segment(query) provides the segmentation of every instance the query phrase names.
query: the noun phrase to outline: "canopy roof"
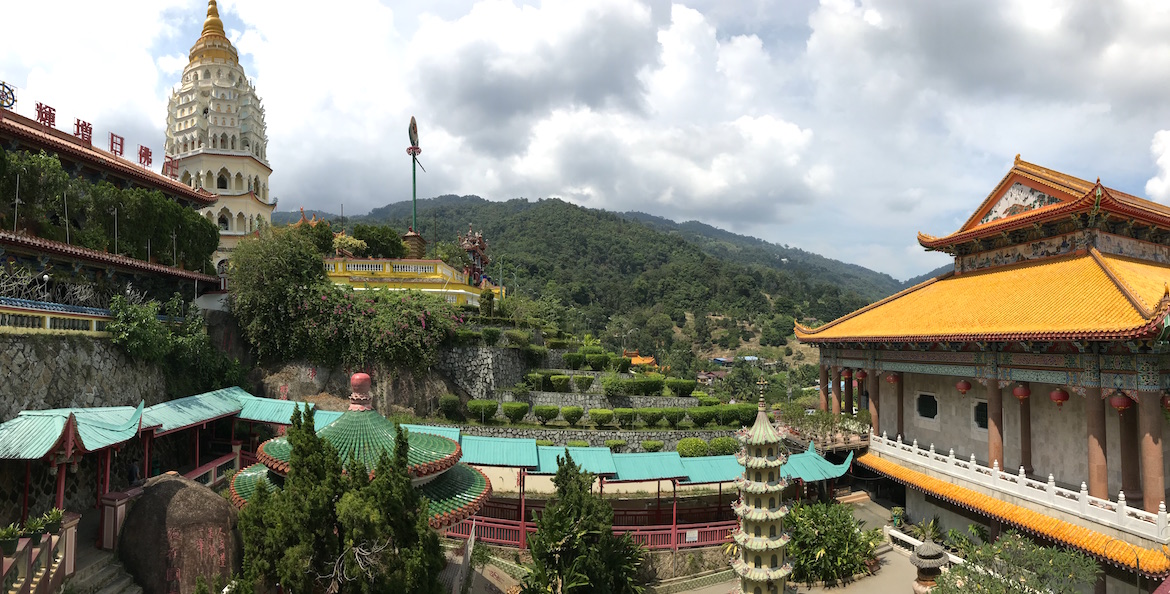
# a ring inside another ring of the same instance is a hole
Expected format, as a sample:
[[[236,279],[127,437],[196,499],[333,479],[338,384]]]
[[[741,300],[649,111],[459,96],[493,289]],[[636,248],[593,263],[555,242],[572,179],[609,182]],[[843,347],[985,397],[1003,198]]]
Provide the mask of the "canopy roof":
[[[566,449],[574,462],[587,472],[608,477],[616,476],[617,471],[611,450],[605,447],[573,447],[541,446],[537,448],[539,463],[537,468],[530,473],[534,474],[555,475],[559,466],[558,458],[563,459]]]
[[[787,459],[781,468],[780,475],[786,479],[797,479],[808,482],[837,479],[846,473],[852,464],[854,454],[852,450],[841,464],[833,464],[816,452],[811,440],[807,451],[788,455]]]
[[[469,464],[488,466],[534,467],[539,466],[538,451],[535,439],[509,438],[497,438],[465,435],[458,437],[464,453],[462,461]]]
[[[150,406],[144,411],[142,426],[146,428],[152,428],[156,437],[174,431],[201,424],[219,418],[239,413],[242,407],[239,399],[241,395],[251,397],[239,387],[230,387],[206,393],[173,400]]]
[[[611,482],[631,482],[651,480],[686,479],[687,473],[681,462],[682,459],[677,452],[649,452],[647,453],[629,453],[613,454],[612,456],[617,475]]]
[[[144,407],[141,402],[137,407],[68,408],[31,411],[23,411],[15,418],[0,425],[0,459],[16,459],[33,460],[45,457],[60,443],[67,455],[71,454],[71,450],[83,453],[96,451],[128,440],[137,434],[140,428]]]

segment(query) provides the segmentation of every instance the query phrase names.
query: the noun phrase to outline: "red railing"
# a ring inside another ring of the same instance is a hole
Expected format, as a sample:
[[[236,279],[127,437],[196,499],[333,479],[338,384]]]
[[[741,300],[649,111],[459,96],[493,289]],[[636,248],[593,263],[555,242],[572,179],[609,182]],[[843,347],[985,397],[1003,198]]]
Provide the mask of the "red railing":
[[[688,548],[720,545],[728,540],[730,531],[738,525],[734,520],[714,523],[647,526],[613,526],[614,534],[630,534],[634,540],[650,549]],[[450,537],[466,538],[470,535],[473,523],[477,539],[493,544],[520,547],[520,521],[475,516],[459,523],[446,530],[446,535]],[[528,534],[536,533],[536,529],[532,523],[526,525]]]
[[[678,509],[678,516],[680,523],[700,524],[730,521],[735,519],[729,505],[734,498],[730,497],[721,505],[713,503],[697,505],[684,504],[681,500]],[[637,526],[641,527],[657,525],[670,521],[672,513],[671,500],[664,499],[660,510],[655,507],[648,509],[625,509],[615,506],[613,520],[614,524],[630,527]],[[491,519],[519,520],[519,502],[506,500],[489,501],[479,512],[478,516]],[[544,501],[528,501],[526,512],[530,523],[544,508]]]

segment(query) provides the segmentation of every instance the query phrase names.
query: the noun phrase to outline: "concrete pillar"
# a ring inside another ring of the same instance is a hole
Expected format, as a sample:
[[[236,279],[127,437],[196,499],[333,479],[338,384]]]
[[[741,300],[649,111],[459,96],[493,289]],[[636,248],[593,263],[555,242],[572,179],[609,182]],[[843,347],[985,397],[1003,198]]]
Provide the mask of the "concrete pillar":
[[[1031,417],[1030,408],[1031,398],[1019,399],[1020,429],[1020,454],[1021,464],[1027,473],[1033,472],[1032,461]]]
[[[854,407],[853,370],[849,370],[850,374],[849,377],[845,378],[844,385],[843,403],[841,409],[846,415],[852,415]]]
[[[841,377],[840,368],[837,366],[833,366],[831,373],[832,408],[833,415],[838,416],[841,414]]]
[[[1128,502],[1135,504],[1143,500],[1141,484],[1138,422],[1138,411],[1135,405],[1119,413],[1119,435],[1121,471],[1122,478],[1121,489],[1125,494]]]
[[[905,435],[904,428],[904,388],[905,378],[904,374],[898,373],[896,377],[894,396],[896,404],[896,435]]]
[[[1003,447],[1003,438],[1002,391],[997,380],[993,378],[988,380],[987,398],[988,402],[988,467],[992,467],[998,460],[1000,470],[1004,470]]]
[[[1163,416],[1159,392],[1138,392],[1138,420],[1140,437],[1142,491],[1144,498],[1143,505],[1146,512],[1157,513],[1159,505],[1165,499],[1165,490],[1162,441]]]
[[[829,372],[828,365],[821,363],[819,371],[819,400],[818,405],[820,411],[828,411]]]
[[[1086,432],[1088,447],[1088,492],[1090,496],[1103,499],[1109,499],[1108,487],[1107,450],[1105,415],[1105,403],[1100,394],[1100,388],[1086,388]]]
[[[881,435],[879,422],[880,404],[880,378],[877,369],[869,369],[867,372],[867,389],[869,394],[868,403],[872,426],[871,433],[875,435]]]

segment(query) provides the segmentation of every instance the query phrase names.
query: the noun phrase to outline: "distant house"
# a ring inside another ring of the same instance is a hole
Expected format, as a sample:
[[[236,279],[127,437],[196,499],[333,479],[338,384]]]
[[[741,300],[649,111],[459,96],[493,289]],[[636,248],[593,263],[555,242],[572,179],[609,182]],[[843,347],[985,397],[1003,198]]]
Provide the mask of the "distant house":
[[[721,381],[726,378],[729,372],[720,370],[718,371],[700,371],[697,375],[697,381],[703,385],[710,386],[717,380]]]
[[[623,351],[623,357],[631,359],[631,366],[644,366],[657,367],[656,361],[653,356],[641,356],[638,350],[632,351]]]

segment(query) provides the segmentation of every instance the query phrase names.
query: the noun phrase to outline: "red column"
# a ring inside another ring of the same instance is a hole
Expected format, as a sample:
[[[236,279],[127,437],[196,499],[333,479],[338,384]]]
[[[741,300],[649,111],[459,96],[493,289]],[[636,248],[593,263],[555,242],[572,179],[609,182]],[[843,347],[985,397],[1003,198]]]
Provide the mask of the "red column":
[[[1003,434],[1002,429],[1003,425],[1002,414],[1002,391],[996,378],[990,378],[988,382],[987,396],[988,404],[988,466],[993,466],[995,462],[999,462],[999,467],[1003,471]]]
[[[845,378],[844,387],[843,403],[841,409],[844,414],[849,415],[853,415],[854,401],[854,396],[853,385],[854,379],[852,375],[852,370],[850,370],[850,377]]]
[[[519,547],[522,550],[526,549],[526,538],[525,487],[526,469],[520,468],[520,524]]]
[[[195,466],[197,469],[200,465],[200,450],[199,446],[200,442],[199,428],[195,428],[194,432],[195,446]]]
[[[1159,506],[1165,499],[1165,490],[1162,437],[1163,416],[1159,392],[1138,392],[1138,399],[1141,460],[1141,472],[1144,510],[1157,514]]]
[[[1031,448],[1032,444],[1031,427],[1030,398],[1019,399],[1020,429],[1020,452],[1021,464],[1027,473],[1031,473],[1033,469],[1031,462],[1032,456]]]
[[[55,507],[62,509],[64,509],[64,499],[65,475],[67,471],[67,464],[63,462],[58,465],[57,482],[56,488]]]
[[[867,389],[869,394],[868,403],[872,426],[871,433],[875,435],[881,435],[879,419],[880,409],[880,380],[879,375],[876,369],[871,369],[867,371]]]
[[[818,394],[819,398],[818,405],[819,410],[824,411],[829,410],[828,406],[829,376],[828,366],[822,363],[819,367],[819,385]]]
[[[1109,499],[1108,487],[1107,452],[1105,416],[1105,404],[1100,394],[1100,388],[1086,388],[1086,427],[1088,443],[1088,494],[1093,497],[1104,499]]]
[[[1119,436],[1121,471],[1122,478],[1121,489],[1125,494],[1128,503],[1135,504],[1143,499],[1142,495],[1140,467],[1138,416],[1138,411],[1134,405],[1119,413]]]
[[[673,509],[672,510],[672,529],[671,533],[672,537],[672,548],[677,551],[678,547],[677,536],[677,480],[672,478]]]
[[[141,475],[143,479],[150,477],[150,452],[151,434],[144,434],[143,437],[144,454],[143,465],[144,467]]]
[[[832,412],[835,416],[839,416],[841,413],[841,377],[840,368],[833,365],[831,375],[832,407]]]

